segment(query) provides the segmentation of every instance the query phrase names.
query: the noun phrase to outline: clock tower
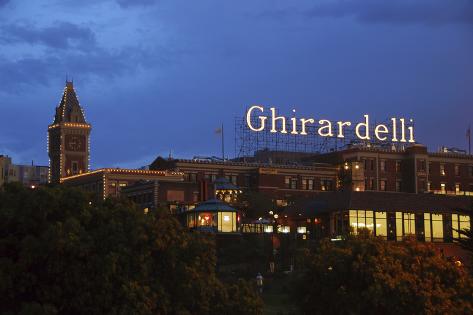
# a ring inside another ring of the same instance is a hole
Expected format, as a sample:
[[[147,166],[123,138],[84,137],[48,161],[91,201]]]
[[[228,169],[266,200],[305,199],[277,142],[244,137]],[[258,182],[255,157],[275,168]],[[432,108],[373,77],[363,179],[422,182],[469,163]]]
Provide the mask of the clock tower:
[[[80,105],[72,82],[66,81],[66,85],[60,102],[56,109],[54,120],[52,124],[48,126],[48,151],[50,163],[49,177],[49,181],[53,183],[59,183],[61,178],[83,173],[89,172],[90,147],[89,134],[90,136],[91,125],[86,122],[84,112]]]

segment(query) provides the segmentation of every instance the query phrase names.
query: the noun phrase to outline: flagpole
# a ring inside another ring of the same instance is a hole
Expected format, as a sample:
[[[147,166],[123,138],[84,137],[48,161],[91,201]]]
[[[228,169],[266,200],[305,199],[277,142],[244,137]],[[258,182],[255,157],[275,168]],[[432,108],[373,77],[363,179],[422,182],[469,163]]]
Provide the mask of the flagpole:
[[[469,141],[468,145],[469,155],[471,155],[471,124],[469,125],[468,134],[468,143]]]
[[[225,161],[224,146],[224,127],[222,122],[222,128],[221,126],[222,134],[222,157],[223,161]]]

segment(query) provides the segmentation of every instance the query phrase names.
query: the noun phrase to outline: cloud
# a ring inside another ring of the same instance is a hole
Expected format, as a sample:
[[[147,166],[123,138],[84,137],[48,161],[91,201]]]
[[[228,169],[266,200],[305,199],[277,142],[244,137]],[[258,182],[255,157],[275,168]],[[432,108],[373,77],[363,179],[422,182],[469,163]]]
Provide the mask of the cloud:
[[[134,7],[141,6],[148,6],[153,5],[158,2],[156,1],[158,0],[116,0],[119,5],[124,8],[129,7],[136,6]]]
[[[260,15],[277,19],[293,16],[304,16],[310,18],[338,18],[351,17],[363,23],[408,24],[442,25],[445,24],[473,24],[473,0],[399,0],[391,1],[369,0],[325,0],[307,9],[288,8],[266,11]]]
[[[99,78],[110,79],[126,74],[132,74],[141,69],[151,66],[156,60],[145,52],[134,48],[129,47],[116,52],[109,52],[105,50],[97,48],[86,53],[80,52],[70,52],[59,55],[52,55],[48,57],[25,57],[14,60],[10,60],[4,57],[0,56],[0,73],[5,74],[0,77],[0,92],[13,93],[17,93],[23,90],[25,86],[32,85],[47,86],[51,79],[55,79],[68,73],[73,75],[78,74],[82,80],[91,76]]]
[[[50,48],[59,49],[71,49],[88,50],[96,45],[95,35],[89,28],[80,26],[67,22],[57,22],[52,26],[41,28],[35,28],[34,26],[22,24],[13,24],[3,25],[0,29],[0,41],[12,44],[19,43],[27,43],[33,45],[38,44],[46,46]]]

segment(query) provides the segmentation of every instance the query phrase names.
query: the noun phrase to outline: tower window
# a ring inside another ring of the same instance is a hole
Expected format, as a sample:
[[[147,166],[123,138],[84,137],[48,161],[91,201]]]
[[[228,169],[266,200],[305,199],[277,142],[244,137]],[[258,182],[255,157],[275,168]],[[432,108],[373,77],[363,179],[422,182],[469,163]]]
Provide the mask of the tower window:
[[[76,161],[72,161],[72,172],[73,176],[74,174],[78,174],[78,162]]]

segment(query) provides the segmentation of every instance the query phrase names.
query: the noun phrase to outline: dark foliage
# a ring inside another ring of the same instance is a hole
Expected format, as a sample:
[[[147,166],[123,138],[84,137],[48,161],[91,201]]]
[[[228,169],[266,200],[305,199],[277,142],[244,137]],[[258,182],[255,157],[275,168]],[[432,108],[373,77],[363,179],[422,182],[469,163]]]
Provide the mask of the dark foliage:
[[[400,244],[365,237],[336,243],[328,241],[321,242],[314,250],[305,252],[305,271],[300,274],[295,281],[295,297],[304,314],[471,314],[473,310],[473,280],[463,267],[456,267],[454,263],[442,258],[430,244],[418,243],[414,241],[407,241]]]
[[[244,281],[224,286],[215,275],[216,260],[214,240],[207,236],[189,232],[181,227],[178,222],[163,211],[143,214],[125,200],[108,200],[102,203],[89,203],[89,196],[80,191],[60,187],[31,190],[15,185],[7,185],[0,194],[0,303],[3,314],[254,314],[261,313],[261,303],[253,289]]]

